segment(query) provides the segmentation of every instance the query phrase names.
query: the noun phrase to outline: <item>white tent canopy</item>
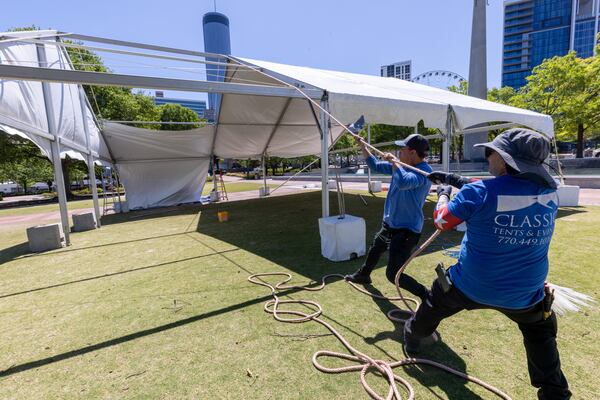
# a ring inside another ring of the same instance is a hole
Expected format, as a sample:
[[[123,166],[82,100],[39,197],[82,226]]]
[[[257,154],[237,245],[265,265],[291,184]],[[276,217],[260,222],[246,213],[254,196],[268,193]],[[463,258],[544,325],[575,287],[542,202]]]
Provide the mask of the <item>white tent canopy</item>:
[[[509,122],[525,126],[545,134],[549,137],[553,137],[553,123],[550,116],[475,98],[432,87],[398,79],[287,65],[255,60],[239,58],[239,62],[257,67],[282,79],[291,80],[298,85],[320,89],[328,92],[330,113],[341,121],[347,123],[355,120],[357,116],[364,115],[367,122],[401,126],[414,126],[422,119],[426,127],[438,129],[445,132],[448,110],[450,106],[455,116],[455,129],[461,131],[482,123],[497,122]],[[254,81],[267,79],[257,70],[239,70],[235,76]]]
[[[510,123],[534,129],[552,137],[554,124],[549,116],[397,79],[301,67],[227,56],[218,56],[227,60],[225,82],[221,83],[72,71],[66,51],[56,43],[57,35],[140,49],[206,57],[204,53],[49,31],[0,33],[0,129],[30,138],[50,156],[50,143],[60,143],[61,152],[70,151],[114,163],[123,177],[130,208],[142,208],[198,201],[211,157],[232,158],[259,158],[264,156],[295,157],[320,153],[323,165],[327,165],[327,151],[343,130],[334,120],[347,125],[363,114],[367,122],[403,126],[415,126],[422,119],[426,127],[437,128],[444,134],[446,146],[451,135],[482,124]],[[223,94],[217,124],[183,132],[146,130],[108,122],[98,129],[80,84],[99,84],[153,89],[200,90]],[[323,191],[323,214],[328,215],[328,193]],[[323,168],[323,183],[327,178],[327,168]],[[445,148],[445,168],[449,167]]]

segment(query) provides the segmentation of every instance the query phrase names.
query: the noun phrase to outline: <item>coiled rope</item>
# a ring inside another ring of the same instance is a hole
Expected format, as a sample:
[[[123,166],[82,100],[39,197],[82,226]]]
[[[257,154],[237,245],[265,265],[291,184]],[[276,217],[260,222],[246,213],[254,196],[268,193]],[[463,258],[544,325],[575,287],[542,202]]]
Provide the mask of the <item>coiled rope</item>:
[[[248,282],[270,288],[273,299],[264,303],[264,311],[272,315],[277,321],[289,323],[303,323],[309,321],[314,321],[326,327],[346,348],[350,354],[323,350],[315,352],[312,358],[313,365],[320,371],[326,373],[341,373],[359,371],[361,383],[371,398],[378,400],[401,400],[401,396],[397,383],[403,386],[408,395],[409,400],[414,399],[414,389],[408,381],[394,373],[394,368],[406,365],[428,365],[442,370],[479,385],[503,399],[512,400],[508,395],[486,382],[440,363],[428,359],[408,357],[400,360],[391,362],[372,358],[356,349],[332,326],[320,317],[323,311],[320,305],[314,301],[304,300],[282,300],[277,296],[278,290],[299,289],[311,291],[318,291],[324,288],[328,279],[335,277],[344,278],[342,274],[329,274],[322,277],[320,286],[313,287],[286,285],[292,278],[291,274],[282,272],[252,274],[248,278]],[[441,231],[437,229],[409,258],[398,271],[395,277],[395,285],[398,293],[398,297],[386,297],[370,293],[351,282],[347,282],[357,290],[372,297],[386,299],[392,301],[402,301],[408,310],[395,309],[387,313],[387,317],[394,321],[404,322],[407,320],[393,316],[394,312],[400,311],[414,315],[414,311],[409,303],[420,304],[417,300],[403,296],[399,284],[400,276],[410,262],[437,238]],[[385,398],[378,393],[367,383],[366,374],[374,369],[388,380],[389,389]],[[323,357],[333,357],[353,362],[355,364],[342,367],[334,368],[324,367],[318,360]],[[299,304],[308,308],[310,313],[280,308],[284,304]],[[272,277],[274,276],[285,277],[285,279],[274,285],[264,281],[261,277]]]

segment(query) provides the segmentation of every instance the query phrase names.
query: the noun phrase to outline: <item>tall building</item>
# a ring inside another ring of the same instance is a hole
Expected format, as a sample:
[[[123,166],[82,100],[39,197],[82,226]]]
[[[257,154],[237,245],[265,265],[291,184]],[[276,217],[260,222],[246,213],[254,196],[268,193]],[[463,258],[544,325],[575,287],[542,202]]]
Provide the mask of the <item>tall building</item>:
[[[533,68],[541,63],[544,59],[567,54],[569,50],[575,50],[579,57],[586,58],[593,55],[596,34],[599,30],[600,8],[600,0],[504,0],[504,33],[502,67],[502,86],[510,86],[517,89],[526,84],[526,77],[530,75]]]
[[[226,55],[230,55],[231,51],[229,25],[229,19],[223,14],[216,12],[208,12],[203,17],[203,24],[204,46],[205,52]],[[206,114],[208,120],[212,122],[218,118],[218,114],[221,96],[220,94],[210,93],[208,96],[208,103],[209,109]],[[224,81],[225,70],[222,66],[206,64],[207,81]],[[226,62],[226,60],[221,58],[207,58],[208,61]]]
[[[487,0],[473,0],[473,7],[471,37],[468,88],[468,95],[474,97],[482,99],[487,99],[487,65],[486,14]],[[487,141],[488,133],[484,131],[463,136],[463,157],[465,161],[473,161],[473,162],[485,160],[484,149],[480,147],[474,147],[475,144]]]
[[[178,104],[182,106],[190,109],[197,114],[199,118],[205,118],[206,102],[201,100],[178,99],[174,98],[165,98],[162,92],[156,91],[154,99],[154,103],[159,106],[166,104]]]
[[[411,81],[411,61],[410,60],[406,61],[400,62],[394,64],[382,66],[380,70],[380,76],[385,77],[394,77],[400,79],[407,80]]]

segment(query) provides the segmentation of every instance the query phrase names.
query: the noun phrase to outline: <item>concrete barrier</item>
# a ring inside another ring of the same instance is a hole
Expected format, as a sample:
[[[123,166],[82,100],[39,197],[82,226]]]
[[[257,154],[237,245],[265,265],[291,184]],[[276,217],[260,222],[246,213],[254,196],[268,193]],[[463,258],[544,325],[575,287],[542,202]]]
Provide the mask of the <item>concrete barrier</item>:
[[[95,216],[93,212],[86,213],[78,214],[73,214],[72,217],[73,221],[73,225],[72,230],[80,232],[83,231],[92,230],[97,228],[97,222]]]
[[[41,252],[60,248],[65,246],[65,238],[61,223],[56,223],[54,224],[40,225],[27,228],[27,234],[30,250],[33,252]]]
[[[374,193],[377,193],[382,191],[382,181],[371,181],[370,184],[370,191]]]

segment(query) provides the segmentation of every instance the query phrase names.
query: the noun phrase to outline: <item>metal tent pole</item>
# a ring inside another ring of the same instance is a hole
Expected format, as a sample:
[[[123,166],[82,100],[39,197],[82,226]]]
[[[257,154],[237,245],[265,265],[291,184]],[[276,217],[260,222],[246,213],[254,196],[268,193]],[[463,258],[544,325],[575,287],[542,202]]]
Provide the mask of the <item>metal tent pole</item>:
[[[84,99],[85,95],[82,87],[78,87],[79,91],[80,103],[86,142],[86,146],[89,152],[87,155],[88,173],[93,199],[94,213],[95,213],[97,228],[101,227],[101,217],[98,198],[97,184],[96,182],[94,158],[91,151],[90,142],[90,136],[89,127],[87,123],[87,104]]]
[[[449,107],[447,115],[446,128],[446,132],[444,136],[442,156],[442,166],[444,171],[449,172],[450,168],[449,165],[449,161],[450,145],[453,134],[452,111],[450,107]]]
[[[55,183],[56,183],[62,227],[65,237],[65,243],[67,246],[71,244],[70,239],[70,229],[69,225],[66,192],[62,170],[60,152],[60,147],[58,134],[56,130],[56,124],[49,82],[42,82],[42,89],[44,100],[44,104],[47,118],[48,132],[54,136],[54,140],[51,143],[52,162],[53,166]],[[38,61],[42,68],[47,67],[47,61],[45,49],[43,44],[36,45]]]
[[[321,152],[321,162],[322,184],[322,217],[327,217],[330,215],[329,202],[328,177],[328,164],[329,166],[328,149],[329,128],[330,121],[328,111],[328,102],[327,95],[325,95],[321,101],[320,119],[321,133],[321,141],[322,145]]]
[[[368,180],[368,192],[371,192],[371,172],[370,167],[367,166]],[[370,144],[371,144],[371,124],[367,124],[367,143]]]
[[[261,159],[261,166],[263,177],[263,179],[265,194],[267,193],[267,184],[266,163],[265,156],[264,153]]]

